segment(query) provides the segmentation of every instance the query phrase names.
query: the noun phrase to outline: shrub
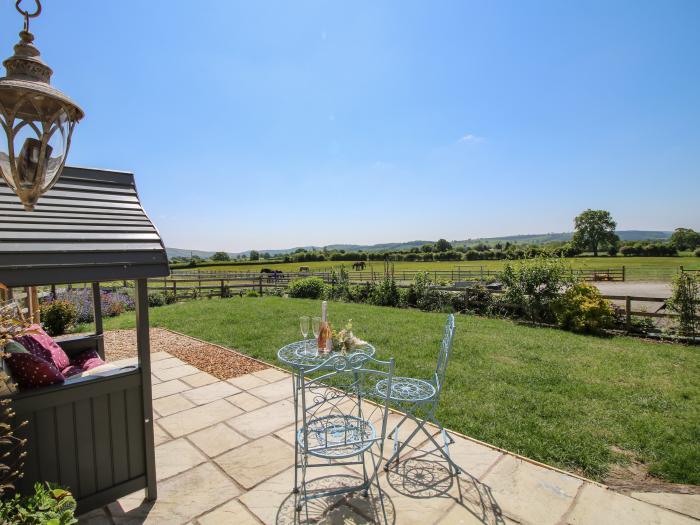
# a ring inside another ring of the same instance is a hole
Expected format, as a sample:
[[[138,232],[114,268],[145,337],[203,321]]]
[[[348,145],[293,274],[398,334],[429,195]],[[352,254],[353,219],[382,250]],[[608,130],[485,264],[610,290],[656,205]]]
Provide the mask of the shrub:
[[[387,276],[376,286],[375,286],[369,298],[369,303],[379,306],[391,306],[395,307],[400,305],[400,298],[397,286],[393,276]]]
[[[323,280],[318,277],[310,277],[306,278],[297,279],[291,282],[287,290],[289,297],[298,298],[319,299],[323,297],[326,290],[326,286]]]
[[[164,294],[159,293],[155,292],[148,293],[148,307],[158,307],[166,305],[166,300]]]
[[[699,248],[695,250],[694,254],[696,257],[700,257],[700,248]]]
[[[268,295],[273,296],[279,297],[283,297],[284,295],[284,288],[280,287],[277,287],[273,288],[268,291]]]
[[[22,497],[18,494],[0,502],[0,522],[19,525],[37,525],[41,524],[60,525],[71,525],[79,522],[74,516],[77,503],[70,492],[50,483],[35,483],[34,488],[34,494]]]
[[[170,291],[168,291],[164,293],[164,296],[165,302],[168,306],[169,304],[173,304],[177,301],[177,297],[176,294]]]
[[[464,293],[465,305],[464,311],[466,311],[481,315],[487,315],[492,313],[494,304],[494,296],[483,285],[478,285],[474,287],[467,289]]]
[[[601,333],[605,329],[611,327],[614,321],[614,312],[609,302],[604,299],[597,287],[584,283],[577,283],[570,287],[566,291],[555,303],[555,311],[558,324],[564,329],[584,333]]]
[[[565,267],[560,259],[545,257],[541,256],[531,260],[521,261],[517,265],[507,264],[499,276],[505,287],[505,292],[502,297],[502,301],[513,314],[524,316],[534,322],[553,322],[555,318],[553,308],[553,304],[568,286],[576,282],[570,271]]]
[[[257,291],[250,289],[252,290],[248,290],[245,294],[246,297],[259,297],[259,295]]]
[[[78,318],[76,308],[71,302],[64,300],[55,300],[42,304],[40,308],[40,315],[41,321],[49,335],[56,336],[64,334],[68,328],[75,324]]]
[[[672,294],[668,302],[670,308],[678,314],[678,331],[680,335],[694,337],[700,327],[700,324],[696,318],[700,311],[700,279],[687,272],[682,272],[674,278]]]

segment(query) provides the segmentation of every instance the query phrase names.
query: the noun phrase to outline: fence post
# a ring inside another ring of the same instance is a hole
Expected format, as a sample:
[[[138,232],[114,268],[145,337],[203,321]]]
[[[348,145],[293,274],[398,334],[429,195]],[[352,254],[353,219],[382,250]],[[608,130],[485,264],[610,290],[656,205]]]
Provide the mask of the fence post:
[[[173,280],[173,295],[175,302],[177,299],[177,281],[175,280]]]
[[[222,278],[221,283],[221,298],[224,298],[224,281]]]
[[[624,283],[625,279],[625,265],[622,265],[622,280]]]
[[[259,292],[262,297],[263,292],[262,277],[261,275],[259,278]]]
[[[625,301],[625,310],[626,322],[625,320],[626,327],[626,331],[629,333],[631,330],[631,301],[630,296],[626,296]]]

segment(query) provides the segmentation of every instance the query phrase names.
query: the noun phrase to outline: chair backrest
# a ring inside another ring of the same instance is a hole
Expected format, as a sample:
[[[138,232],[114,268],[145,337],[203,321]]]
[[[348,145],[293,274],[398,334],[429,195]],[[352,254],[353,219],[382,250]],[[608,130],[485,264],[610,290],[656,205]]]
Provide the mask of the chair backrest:
[[[335,448],[334,456],[340,458],[349,456],[360,445],[370,441],[378,443],[381,451],[386,434],[389,398],[394,371],[394,360],[381,361],[364,354],[354,354],[349,356],[334,355],[316,367],[305,372],[306,377],[301,394],[302,428],[303,442],[307,443],[311,452],[313,446],[322,446],[327,454],[329,448]],[[318,435],[319,428],[326,429],[327,434],[320,439]],[[316,432],[316,439],[309,439],[309,432]],[[350,422],[350,427],[342,428],[342,422]],[[372,421],[372,425],[365,426],[363,421]],[[319,425],[319,417],[326,422]],[[377,388],[382,385],[389,388]]]
[[[435,385],[439,395],[445,380],[446,371],[451,352],[455,329],[455,322],[454,315],[450,314],[446,322],[444,329],[444,333],[439,353],[435,374]]]

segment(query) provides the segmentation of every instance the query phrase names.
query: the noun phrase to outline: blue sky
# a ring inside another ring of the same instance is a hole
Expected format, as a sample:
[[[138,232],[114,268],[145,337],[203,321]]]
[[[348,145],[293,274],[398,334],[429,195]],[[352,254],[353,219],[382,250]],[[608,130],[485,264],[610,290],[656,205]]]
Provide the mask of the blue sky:
[[[337,243],[373,243],[444,237],[448,239],[571,230],[573,217],[587,207],[610,209],[620,229],[672,229],[679,226],[700,227],[700,1],[465,1],[241,2],[44,0],[44,14],[31,25],[43,57],[55,70],[53,83],[80,103],[87,115],[75,132],[69,164],[134,171],[143,202],[170,247],[233,251]],[[11,0],[1,0],[2,57],[9,56],[22,22]]]

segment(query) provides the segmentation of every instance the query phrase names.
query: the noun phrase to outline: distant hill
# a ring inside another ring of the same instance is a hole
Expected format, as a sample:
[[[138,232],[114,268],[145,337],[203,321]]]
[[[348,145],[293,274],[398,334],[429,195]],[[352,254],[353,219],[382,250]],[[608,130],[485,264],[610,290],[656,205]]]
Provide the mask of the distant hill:
[[[481,243],[493,244],[499,242],[506,242],[528,244],[544,244],[550,242],[568,241],[572,238],[573,232],[563,232],[561,233],[531,234],[498,237],[480,238],[452,241],[453,246],[470,246]],[[408,250],[412,248],[434,243],[436,241],[416,240],[402,243],[386,243],[371,245],[339,244],[325,246],[328,250],[362,251],[371,252]],[[616,232],[623,241],[667,240],[673,232],[665,231],[622,230]],[[192,250],[167,247],[168,258],[198,256],[202,258],[209,258],[216,252],[212,251]],[[261,253],[267,252],[274,256],[291,253],[300,248],[299,247],[284,249],[257,250]],[[324,246],[303,246],[307,250],[322,250]],[[249,251],[228,254],[232,257],[242,254],[247,255]]]

